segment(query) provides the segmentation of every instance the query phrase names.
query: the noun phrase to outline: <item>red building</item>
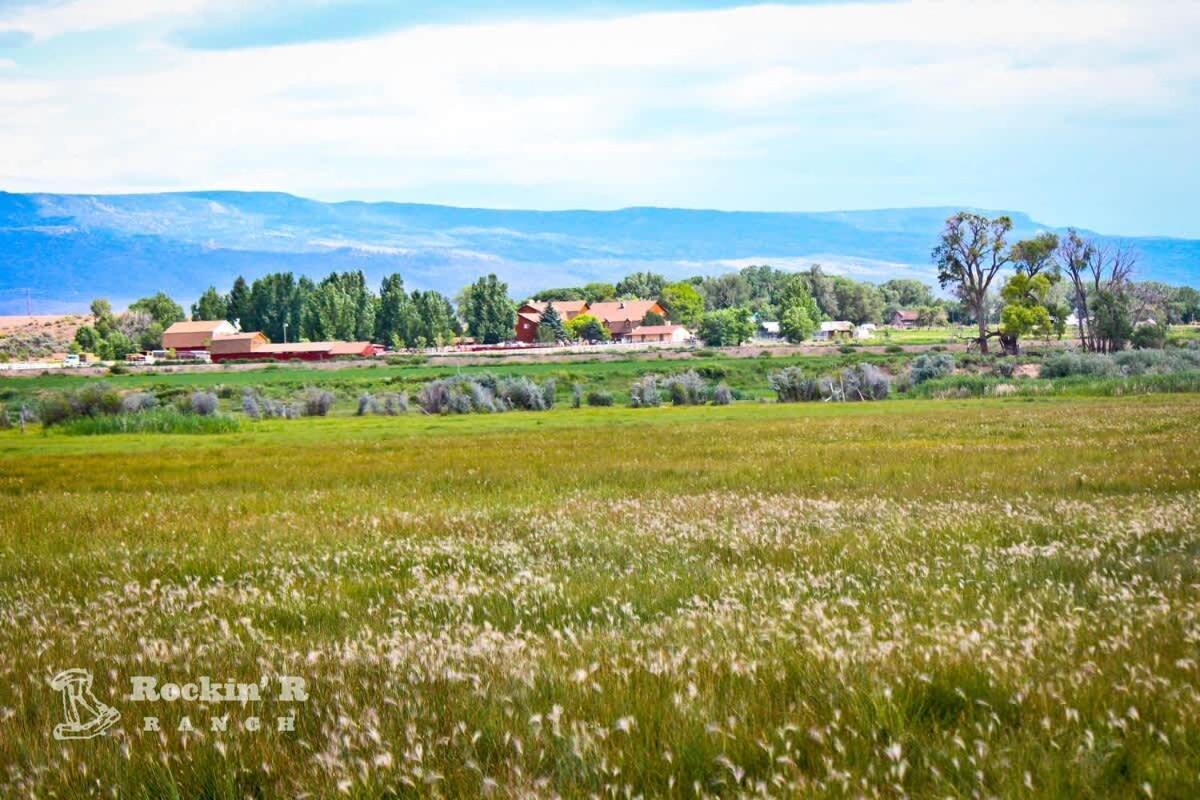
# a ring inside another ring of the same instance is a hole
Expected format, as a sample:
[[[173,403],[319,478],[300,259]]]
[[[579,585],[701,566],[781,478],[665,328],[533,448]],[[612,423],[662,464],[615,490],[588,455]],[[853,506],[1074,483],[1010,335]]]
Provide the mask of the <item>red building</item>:
[[[557,300],[544,302],[540,301],[530,301],[521,306],[518,310],[515,328],[515,337],[518,341],[526,343],[533,343],[537,341],[537,332],[540,325],[542,315],[548,306],[552,304],[564,323],[582,314],[587,313],[588,305],[585,300]]]

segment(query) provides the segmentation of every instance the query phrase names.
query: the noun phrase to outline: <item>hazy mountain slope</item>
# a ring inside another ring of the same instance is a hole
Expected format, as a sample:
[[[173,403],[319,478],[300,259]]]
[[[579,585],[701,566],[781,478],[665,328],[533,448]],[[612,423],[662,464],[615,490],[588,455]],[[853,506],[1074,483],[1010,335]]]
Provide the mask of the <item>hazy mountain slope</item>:
[[[674,276],[718,272],[757,261],[797,267],[819,259],[829,270],[871,280],[911,276],[932,280],[928,256],[943,220],[954,209],[942,208],[812,213],[775,213],[639,208],[610,211],[510,211],[393,203],[325,203],[278,193],[196,192],[172,194],[104,196],[0,193],[0,313],[24,310],[27,290],[41,311],[73,309],[102,294],[119,303],[160,289],[189,301],[211,284],[226,289],[237,274],[253,277],[282,268],[318,277],[334,269],[362,269],[375,281],[390,271],[400,271],[411,286],[453,292],[482,272],[495,271],[511,283],[515,292],[590,280],[612,280],[634,269],[652,268]],[[1200,283],[1200,242],[1192,240],[1130,239],[1142,253],[1142,277],[1177,283]],[[1046,228],[1016,213],[1017,236]]]

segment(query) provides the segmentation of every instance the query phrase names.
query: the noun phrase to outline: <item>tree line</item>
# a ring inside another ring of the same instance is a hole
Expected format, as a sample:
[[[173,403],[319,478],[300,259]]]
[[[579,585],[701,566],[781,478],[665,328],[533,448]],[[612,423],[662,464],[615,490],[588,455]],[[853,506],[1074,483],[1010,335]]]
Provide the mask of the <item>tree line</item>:
[[[650,270],[634,272],[615,283],[598,282],[539,291],[531,300],[599,302],[633,298],[658,300],[670,321],[688,327],[710,346],[740,345],[753,337],[762,321],[778,321],[782,336],[796,343],[811,338],[823,320],[845,320],[857,325],[888,322],[897,310],[915,311],[918,327],[951,323],[977,326],[976,344],[986,352],[990,340],[998,338],[1004,350],[1015,351],[1022,336],[1061,337],[1072,312],[1079,318],[1080,344],[1087,350],[1105,352],[1122,348],[1135,334],[1134,324],[1152,317],[1161,324],[1200,321],[1200,291],[1132,280],[1135,257],[1128,249],[1102,245],[1071,230],[1063,237],[1049,232],[1009,245],[1012,221],[963,212],[950,217],[932,254],[940,285],[951,296],[939,298],[928,284],[907,277],[874,284],[827,273],[819,264],[798,272],[760,264],[716,276],[696,276],[674,281]],[[386,275],[375,292],[361,271],[334,272],[318,281],[283,271],[249,281],[239,276],[225,294],[211,285],[190,308],[191,319],[227,319],[244,329],[261,331],[273,341],[368,340],[408,349],[445,346],[465,335],[487,345],[514,339],[517,303],[509,296],[509,287],[492,273],[463,288],[453,300],[438,291],[408,290],[400,274]],[[106,299],[92,303],[93,324],[79,328],[75,345],[105,358],[120,359],[133,352],[160,348],[163,330],[186,317],[182,306],[160,293],[135,301],[124,314],[115,314]],[[552,309],[544,317],[538,336],[545,341],[599,341],[609,337],[602,324],[588,314],[567,321]],[[652,312],[643,323],[660,324],[665,320]],[[993,285],[1002,273],[1008,276],[999,287]]]

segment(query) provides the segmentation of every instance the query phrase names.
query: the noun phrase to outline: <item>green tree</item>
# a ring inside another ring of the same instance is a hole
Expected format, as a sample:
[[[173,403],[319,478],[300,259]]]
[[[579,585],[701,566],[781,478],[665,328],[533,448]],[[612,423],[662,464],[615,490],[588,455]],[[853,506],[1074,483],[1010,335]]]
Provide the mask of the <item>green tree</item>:
[[[653,299],[660,296],[667,282],[665,277],[659,274],[646,271],[632,273],[620,281],[615,288],[616,297],[624,298]]]
[[[821,314],[828,319],[840,319],[842,314],[837,295],[835,283],[831,277],[825,274],[820,264],[813,264],[808,271],[800,274],[807,283],[808,291],[816,302]]]
[[[1015,272],[1006,282],[1001,292],[1003,303],[1000,331],[1002,344],[1006,352],[1013,354],[1019,353],[1019,338],[1032,335],[1048,338],[1056,334],[1061,336],[1062,330],[1056,326],[1049,307],[1053,285],[1052,276],[1039,270],[1032,275],[1024,271]]]
[[[616,288],[612,283],[596,282],[592,282],[585,285],[582,289],[583,298],[590,304],[614,300],[617,296]]]
[[[116,329],[116,320],[110,302],[106,299],[100,298],[92,301],[90,307],[91,313],[94,319],[93,326],[100,339],[104,339]]]
[[[575,301],[587,299],[585,293],[584,289],[576,287],[548,289],[540,291],[531,297],[531,300],[543,302],[556,300],[561,301]]]
[[[83,352],[87,352],[99,354],[100,349],[103,343],[103,339],[100,335],[95,327],[88,325],[84,325],[77,329],[74,340]]]
[[[229,312],[228,298],[219,294],[214,286],[210,286],[191,307],[191,319],[196,320],[227,320]]]
[[[884,305],[883,297],[878,288],[870,284],[841,277],[832,278],[834,292],[841,319],[850,321],[857,325],[868,323],[878,323],[882,321]]]
[[[256,330],[261,329],[253,318],[253,311],[251,301],[251,291],[244,277],[238,276],[235,280],[227,299],[227,310],[225,319],[240,326],[244,330]]]
[[[964,211],[951,216],[947,221],[939,244],[931,254],[938,269],[938,279],[943,289],[952,288],[960,298],[975,314],[979,335],[977,341],[982,353],[988,353],[988,329],[987,296],[989,287],[997,274],[1011,259],[1005,239],[1014,225],[1007,215],[991,219],[984,216]]]
[[[721,310],[730,308],[747,306],[751,302],[753,295],[751,284],[741,273],[729,273],[722,275],[704,279],[701,288],[707,310]]]
[[[570,320],[566,324],[567,331],[572,338],[592,343],[611,340],[611,334],[598,318],[589,314],[581,314]]]
[[[1132,314],[1128,295],[1117,286],[1107,286],[1095,291],[1091,306],[1093,315],[1092,330],[1097,342],[1097,349],[1103,352],[1114,352],[1124,349],[1133,334]]]
[[[569,338],[563,321],[552,301],[547,306],[541,317],[538,329],[538,335],[539,341],[549,342],[563,342]]]
[[[377,341],[399,347],[409,346],[411,334],[404,326],[411,324],[411,313],[412,299],[405,290],[403,278],[398,274],[392,274],[383,279],[381,286],[376,317],[376,330],[375,335]]]
[[[1017,271],[1030,277],[1034,277],[1045,272],[1053,276],[1052,279],[1057,279],[1059,271],[1055,256],[1059,246],[1059,238],[1055,233],[1045,232],[1030,239],[1020,241],[1013,245],[1011,252],[1011,259]]]
[[[476,340],[486,344],[494,344],[513,338],[516,313],[514,305],[508,295],[508,286],[491,273],[475,282],[464,292],[465,306],[462,311],[465,323]]]
[[[186,317],[183,308],[162,291],[152,296],[139,299],[129,305],[129,311],[146,313],[156,322],[165,328],[176,322],[184,321]]]
[[[756,326],[749,310],[745,308],[732,308],[710,312],[705,315],[701,323],[698,336],[709,346],[738,346],[752,338],[755,332]]]
[[[780,331],[789,342],[798,343],[811,338],[820,323],[812,317],[812,311],[804,305],[797,303],[785,309],[780,318]]]
[[[241,326],[243,330],[259,330],[273,341],[296,341],[303,335],[302,324],[304,319],[308,298],[316,287],[306,276],[297,280],[291,272],[268,274],[254,281],[250,289],[250,318],[253,324],[249,326],[243,319]]]
[[[918,280],[912,279],[892,279],[880,285],[879,289],[883,297],[885,304],[899,308],[911,308],[934,305],[935,299],[929,286]]]
[[[699,324],[703,316],[705,308],[704,299],[692,284],[685,282],[677,282],[664,287],[660,300],[660,304],[666,310],[668,318],[678,324],[691,328]]]
[[[423,346],[442,347],[452,343],[456,333],[454,310],[446,297],[437,291],[413,291],[411,296],[412,320],[408,327],[410,340],[410,346],[419,347]]]
[[[332,273],[320,282],[306,299],[302,329],[305,336],[311,340],[370,340],[375,334],[375,299],[368,288],[362,271],[340,273]]]

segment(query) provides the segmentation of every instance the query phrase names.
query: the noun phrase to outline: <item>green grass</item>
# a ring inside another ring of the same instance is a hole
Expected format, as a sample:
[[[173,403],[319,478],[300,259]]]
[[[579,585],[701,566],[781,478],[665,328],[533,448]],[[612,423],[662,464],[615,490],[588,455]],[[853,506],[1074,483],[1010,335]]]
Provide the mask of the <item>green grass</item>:
[[[106,434],[204,434],[227,433],[239,430],[241,421],[224,413],[207,416],[180,412],[172,408],[161,408],[135,413],[79,418],[52,429],[55,434],[95,436]]]
[[[1195,796],[1200,788],[1200,692],[1195,622],[1200,616],[1200,394],[1108,398],[1035,398],[643,409],[588,409],[462,417],[335,418],[247,423],[234,433],[76,436],[0,433],[0,796],[119,797],[469,796],[708,795],[1059,796]],[[214,709],[183,702],[140,705],[127,701],[131,676],[249,681],[280,673],[307,678],[312,697],[299,707],[296,732],[178,734],[182,715],[204,730],[215,712],[273,720],[285,708],[275,701]],[[120,726],[96,741],[58,743],[49,737],[63,710],[46,678],[69,666],[93,670],[96,696],[122,710]],[[164,735],[139,731],[144,714],[160,717]]]

